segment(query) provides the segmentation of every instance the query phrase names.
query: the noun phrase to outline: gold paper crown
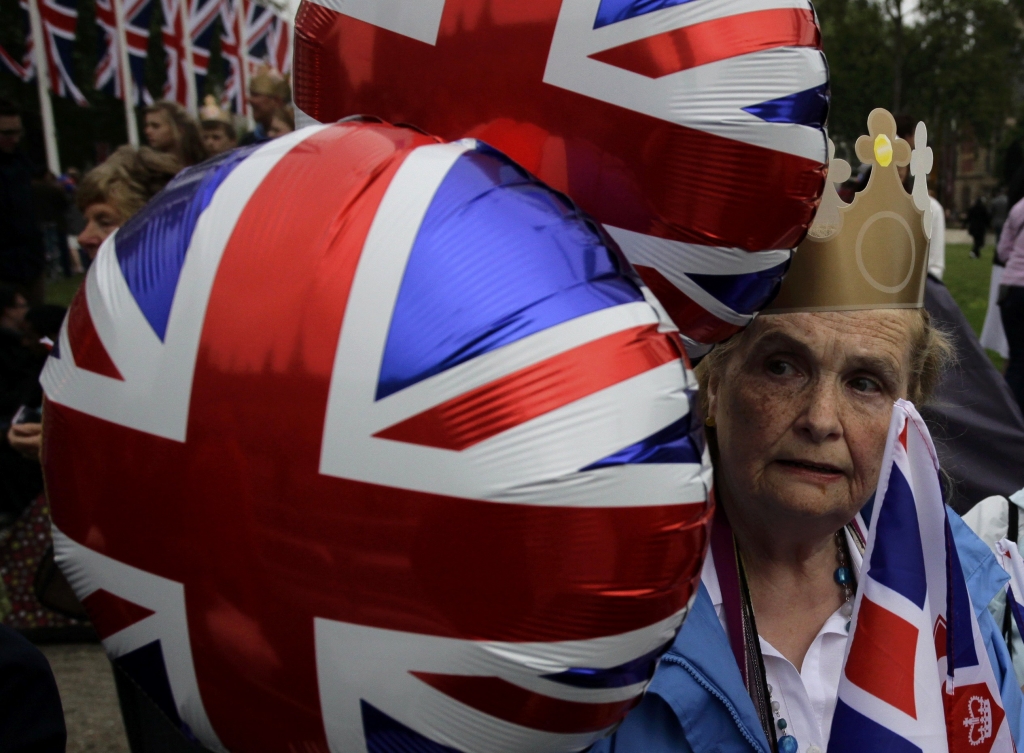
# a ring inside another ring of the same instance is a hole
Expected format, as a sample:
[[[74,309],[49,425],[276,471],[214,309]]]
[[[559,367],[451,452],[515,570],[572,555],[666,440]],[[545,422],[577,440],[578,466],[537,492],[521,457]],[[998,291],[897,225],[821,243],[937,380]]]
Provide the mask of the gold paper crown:
[[[897,137],[895,120],[889,112],[881,108],[871,111],[867,121],[870,136],[861,136],[856,143],[856,154],[862,162],[873,165],[868,183],[849,205],[842,203],[834,186],[850,178],[850,164],[834,157],[834,145],[829,140],[829,164],[824,195],[806,239],[798,247],[779,293],[765,313],[804,311],[835,311],[884,308],[919,308],[923,306],[930,230],[930,203],[925,182],[932,165],[932,151],[927,145],[927,133],[923,122],[917,125],[913,153],[907,141]],[[913,194],[906,193],[896,167],[909,164],[914,180]]]

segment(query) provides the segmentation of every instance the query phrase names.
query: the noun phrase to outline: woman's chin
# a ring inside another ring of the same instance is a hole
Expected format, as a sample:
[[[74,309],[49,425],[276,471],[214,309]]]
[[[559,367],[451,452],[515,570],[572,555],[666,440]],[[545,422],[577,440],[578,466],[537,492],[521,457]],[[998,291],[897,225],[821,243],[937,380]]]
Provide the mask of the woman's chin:
[[[772,481],[770,487],[775,507],[781,512],[803,517],[814,517],[848,513],[851,518],[856,511],[856,506],[852,501],[847,479],[841,474],[836,478],[818,478],[813,474],[788,473],[784,472],[777,475]]]

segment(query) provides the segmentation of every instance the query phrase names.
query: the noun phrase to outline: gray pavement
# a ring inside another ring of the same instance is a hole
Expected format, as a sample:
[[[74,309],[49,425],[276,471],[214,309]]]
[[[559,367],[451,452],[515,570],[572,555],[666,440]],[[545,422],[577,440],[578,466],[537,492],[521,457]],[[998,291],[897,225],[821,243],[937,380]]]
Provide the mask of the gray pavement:
[[[63,644],[59,645],[44,645],[39,647],[49,661],[55,676],[63,705],[68,735],[67,753],[128,753],[129,749],[120,713],[111,667],[100,644]]]

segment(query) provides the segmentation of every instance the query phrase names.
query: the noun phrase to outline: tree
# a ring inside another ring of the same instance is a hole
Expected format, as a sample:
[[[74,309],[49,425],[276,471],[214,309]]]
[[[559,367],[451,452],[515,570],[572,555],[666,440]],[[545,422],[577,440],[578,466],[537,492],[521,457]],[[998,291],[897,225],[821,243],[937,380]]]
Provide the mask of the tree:
[[[829,61],[833,97],[828,129],[834,140],[849,154],[849,146],[863,131],[868,111],[880,105],[925,121],[929,128],[929,142],[939,153],[940,179],[950,185],[955,167],[955,146],[966,138],[992,145],[998,140],[1009,115],[1016,111],[1015,96],[1022,78],[1021,53],[1024,49],[1019,11],[1024,5],[1024,0],[967,0],[922,0],[910,13],[904,0],[822,0],[817,7],[822,29],[824,50]]]

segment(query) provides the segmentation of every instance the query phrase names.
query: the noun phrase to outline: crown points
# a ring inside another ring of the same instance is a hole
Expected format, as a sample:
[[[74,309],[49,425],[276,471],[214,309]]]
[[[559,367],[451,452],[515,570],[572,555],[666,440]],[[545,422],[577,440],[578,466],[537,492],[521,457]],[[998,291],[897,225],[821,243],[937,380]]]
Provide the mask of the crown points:
[[[829,158],[825,188],[813,222],[808,231],[809,235],[814,238],[826,238],[839,232],[842,227],[842,216],[839,210],[846,205],[841,201],[835,186],[840,185],[851,177],[851,168],[848,162],[835,156],[835,146],[830,138],[828,144],[828,154]]]
[[[924,225],[926,236],[931,238],[931,215],[932,211],[930,199],[927,190],[927,177],[933,166],[933,153],[927,142],[927,128],[923,122],[918,122],[915,133],[915,147],[911,156],[910,173],[914,178],[912,193],[915,206],[924,213]]]
[[[830,142],[827,181],[819,207],[806,238],[796,252],[776,300],[762,313],[779,313],[797,311],[837,311],[882,308],[918,308],[922,307],[927,263],[927,221],[930,204],[924,180],[933,160],[924,126],[920,124],[914,138],[916,148],[912,154],[909,142],[897,136],[895,119],[886,110],[876,109],[868,117],[868,133],[856,141],[856,152],[861,161],[873,167],[866,187],[848,205],[841,202],[834,185],[850,175],[849,165],[835,158],[834,147]],[[915,180],[913,195],[908,195],[896,168],[908,165]]]

